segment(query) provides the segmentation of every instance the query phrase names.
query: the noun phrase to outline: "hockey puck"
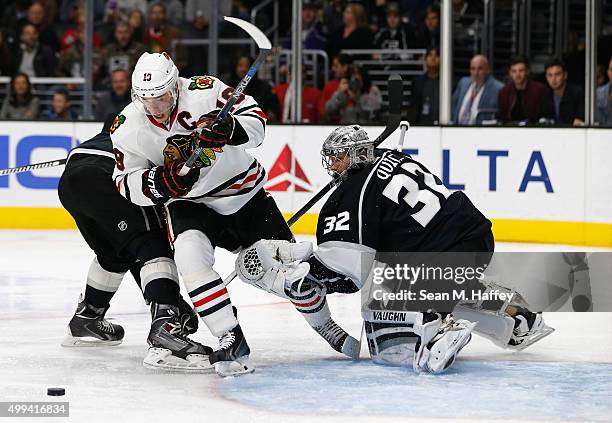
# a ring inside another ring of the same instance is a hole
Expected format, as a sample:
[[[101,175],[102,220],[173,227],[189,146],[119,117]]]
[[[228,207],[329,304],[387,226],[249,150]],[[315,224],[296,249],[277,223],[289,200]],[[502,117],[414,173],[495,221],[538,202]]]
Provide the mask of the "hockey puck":
[[[47,389],[47,395],[50,396],[61,396],[65,395],[65,388],[62,388],[52,387]]]

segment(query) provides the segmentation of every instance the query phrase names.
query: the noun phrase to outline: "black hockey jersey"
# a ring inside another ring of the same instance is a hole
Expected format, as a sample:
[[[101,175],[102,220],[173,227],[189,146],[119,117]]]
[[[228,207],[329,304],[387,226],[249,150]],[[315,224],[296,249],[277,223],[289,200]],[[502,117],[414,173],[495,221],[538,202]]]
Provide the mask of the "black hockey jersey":
[[[82,143],[78,146],[71,150],[68,156],[67,166],[73,160],[78,159],[80,163],[83,160],[87,160],[90,164],[98,166],[108,170],[108,174],[112,176],[115,164],[115,156],[113,152],[113,147],[109,132],[103,131],[92,138]]]
[[[438,252],[447,251],[466,239],[483,235],[490,231],[491,223],[472,203],[463,192],[450,193],[437,176],[433,175],[426,167],[409,156],[393,150],[379,150],[380,155],[375,162],[349,172],[347,179],[333,191],[320,212],[317,228],[317,238],[318,248],[315,254],[316,259],[330,269],[351,279],[359,285],[365,270],[369,268],[377,252]]]

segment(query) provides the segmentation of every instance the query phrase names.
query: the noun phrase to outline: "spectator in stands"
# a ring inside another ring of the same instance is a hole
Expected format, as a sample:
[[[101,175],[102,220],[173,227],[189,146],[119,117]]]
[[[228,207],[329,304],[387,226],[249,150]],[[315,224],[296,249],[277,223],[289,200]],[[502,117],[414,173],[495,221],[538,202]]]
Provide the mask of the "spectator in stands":
[[[8,40],[7,35],[4,31],[0,30],[0,75],[8,76],[12,75],[15,71],[15,58],[13,53],[13,49]]]
[[[403,25],[399,7],[397,3],[390,3],[386,9],[386,27],[379,30],[374,39],[374,47],[378,49],[406,49],[410,47],[410,41],[412,36],[407,29],[407,27]]]
[[[330,41],[327,48],[332,52],[332,56],[343,50],[354,49],[371,49],[373,46],[373,35],[368,25],[363,5],[356,3],[349,3],[345,8],[343,14],[343,26],[342,30],[334,34],[330,34]]]
[[[380,92],[376,86],[372,84],[365,68],[354,65],[351,68],[350,77],[341,79],[339,83],[338,88],[331,98],[325,103],[326,120],[330,122],[344,124],[358,123],[363,124],[377,123],[379,113],[382,106],[382,97]]]
[[[164,3],[160,2],[156,2],[151,5],[149,13],[149,24],[146,36],[146,45],[149,52],[154,53],[166,52],[171,55],[173,48],[173,41],[182,39],[182,32],[176,27],[169,24],[166,18],[166,7]],[[188,58],[185,50],[182,46],[177,45],[175,50],[176,54],[173,58],[175,63],[179,70],[183,70],[188,65]]]
[[[121,21],[126,22],[129,18],[131,11],[136,9],[141,11],[142,14],[146,13],[148,5],[146,0],[111,0],[106,3],[105,12],[105,20],[114,22],[116,23]]]
[[[76,21],[77,15],[84,6],[84,0],[61,0],[60,5],[60,21],[65,24]],[[104,18],[105,9],[106,5],[106,0],[93,0],[94,22],[98,22]]]
[[[116,69],[111,72],[111,90],[107,91],[98,99],[95,110],[95,120],[100,121],[104,121],[109,114],[117,114],[131,102],[131,87],[130,74],[124,69]]]
[[[433,1],[429,0],[399,0],[402,11],[403,16],[407,18],[408,22],[412,24],[423,21],[425,17],[425,13],[427,6]]]
[[[386,24],[387,9],[389,5],[389,0],[374,0],[364,4],[366,7],[366,12],[368,19],[371,31],[375,34],[379,32]]]
[[[26,24],[34,25],[39,35],[39,40],[40,44],[48,46],[54,52],[58,52],[60,45],[56,29],[48,19],[45,12],[45,5],[39,1],[35,1],[29,6],[26,18]]]
[[[69,28],[64,31],[61,37],[60,44],[60,54],[68,49],[76,43],[77,43],[80,37],[84,40],[86,19],[85,12],[82,8],[75,13],[76,27]],[[102,43],[100,35],[97,31],[93,31],[93,48],[100,48]]]
[[[15,61],[18,72],[26,74],[31,77],[36,77],[53,76],[56,68],[56,61],[54,52],[46,45],[38,43],[38,32],[35,26],[29,23],[24,25],[21,31],[21,43],[19,48],[16,53]]]
[[[63,89],[60,89],[54,92],[52,100],[52,109],[48,112],[46,117],[50,120],[65,121],[73,121],[78,119],[78,115],[76,113],[71,107],[69,95],[67,90]]]
[[[185,7],[185,21],[193,25],[196,29],[200,31],[207,27],[209,23],[209,16],[211,15],[212,3],[210,0],[187,0]],[[224,1],[219,3],[219,16],[230,16],[232,11],[232,2],[228,1]]]
[[[37,119],[39,114],[39,99],[32,92],[32,88],[27,74],[23,73],[17,73],[12,79],[10,85],[10,91],[8,96],[4,99],[0,113],[0,119],[9,120],[30,120]]]
[[[545,71],[546,79],[550,89],[543,95],[541,113],[543,118],[548,120],[551,123],[579,126],[584,124],[584,91],[578,86],[567,82],[567,71],[563,62],[557,59],[554,59],[546,64]]]
[[[184,7],[180,0],[152,0],[148,2],[151,9],[155,4],[162,4],[165,8],[165,14],[167,22],[171,25],[175,26],[179,26],[183,23],[184,19],[185,13]]]
[[[347,0],[331,0],[328,5],[324,10],[323,15],[323,21],[326,34],[336,34],[342,31],[343,23],[343,12],[347,3]]]
[[[319,0],[303,0],[302,19],[302,31],[303,49],[324,50],[326,47],[327,39],[324,30],[323,23],[317,19],[318,9],[320,8],[320,4]],[[282,42],[283,47],[289,49],[291,48],[291,29],[290,27],[287,36]]]
[[[100,66],[102,75],[110,75],[115,69],[124,69],[131,73],[138,59],[146,50],[144,45],[132,39],[132,32],[130,26],[125,22],[120,22],[116,24],[114,32],[114,42],[105,48],[100,56]]]
[[[511,81],[502,88],[498,95],[498,120],[505,124],[510,123],[536,123],[540,120],[541,104],[542,98],[546,89],[544,85],[536,81],[530,80],[529,69],[529,63],[527,59],[523,57],[516,57],[510,62],[509,75]]]
[[[350,67],[352,64],[352,59],[349,55],[341,54],[332,59],[332,71],[334,78],[327,82],[324,87],[317,106],[318,116],[320,120],[326,116],[325,111],[325,105],[337,90],[340,82],[344,78],[348,78],[349,76]]]
[[[439,120],[439,83],[440,61],[439,50],[435,47],[429,47],[425,55],[426,72],[418,76],[414,79],[412,92],[411,107],[414,111],[414,122],[423,125],[428,125],[437,124]]]
[[[414,46],[417,48],[426,48],[431,46],[434,47],[439,48],[440,44],[440,13],[439,8],[435,5],[429,5],[426,10],[424,22],[418,28],[416,32]]]
[[[269,122],[275,122],[279,120],[279,105],[276,97],[273,92],[271,84],[267,81],[260,80],[256,73],[250,81],[244,92],[254,98],[267,116]],[[229,83],[230,87],[235,87],[246,74],[253,62],[253,58],[246,56],[240,56],[236,62],[234,74]]]
[[[131,29],[132,35],[132,39],[136,41],[141,43],[145,43],[145,37],[146,33],[145,28],[145,16],[143,12],[138,9],[133,9],[129,14],[128,20],[127,22]]]
[[[596,96],[596,111],[595,121],[601,126],[612,126],[612,56],[609,61],[607,70],[608,82],[597,89]]]
[[[301,111],[301,119],[302,123],[319,123],[320,118],[318,112],[318,103],[321,95],[321,91],[311,85],[305,83],[303,78],[303,86],[301,100],[302,104]],[[293,93],[292,85],[290,84],[291,78],[290,72],[287,70],[286,77],[287,82],[279,84],[274,87],[274,91],[277,97],[281,112],[281,122],[286,123],[291,122],[291,97]],[[304,65],[302,69],[302,74],[306,76],[306,68]]]
[[[483,55],[474,55],[470,63],[470,77],[463,77],[459,82],[452,96],[451,103],[451,108],[452,122],[462,125],[467,125],[482,124],[484,120],[489,120],[494,118],[497,112],[497,102],[498,94],[501,89],[503,84],[490,75],[490,69],[488,59]]]
[[[0,13],[2,13],[0,25],[7,39],[13,38],[17,38],[20,33],[20,29],[26,17],[29,3],[29,0],[17,0],[12,2],[3,2]]]
[[[84,77],[84,47],[85,33],[84,29],[79,33],[77,38],[68,49],[60,53],[59,61],[57,69],[57,76],[68,77]],[[100,66],[101,62],[100,57],[101,52],[100,49],[93,49],[93,69],[92,69],[94,85],[95,89],[101,75],[101,70]]]

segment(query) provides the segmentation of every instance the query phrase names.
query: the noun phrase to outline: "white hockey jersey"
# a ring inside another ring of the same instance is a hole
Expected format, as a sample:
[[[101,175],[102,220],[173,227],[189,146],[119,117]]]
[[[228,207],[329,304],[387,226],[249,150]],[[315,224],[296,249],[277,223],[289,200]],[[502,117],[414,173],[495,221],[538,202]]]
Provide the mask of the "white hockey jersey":
[[[216,109],[221,109],[234,90],[218,79],[210,76],[197,76],[189,79],[179,77],[179,89],[177,105],[171,115],[168,127],[157,122],[131,103],[117,116],[110,132],[116,161],[113,178],[120,193],[133,203],[143,206],[154,205],[153,201],[143,193],[143,174],[146,170],[178,158],[186,160],[190,153],[190,135],[196,128],[196,123],[199,117]],[[255,148],[263,142],[265,131],[266,117],[253,98],[245,95],[240,97],[233,107],[231,112],[248,136],[248,141],[240,145],[226,145],[221,148],[205,149],[198,162],[201,167],[199,179],[187,195],[180,198],[204,203],[219,213],[226,215],[238,211],[266,182],[265,171],[255,158],[246,152],[244,148]]]

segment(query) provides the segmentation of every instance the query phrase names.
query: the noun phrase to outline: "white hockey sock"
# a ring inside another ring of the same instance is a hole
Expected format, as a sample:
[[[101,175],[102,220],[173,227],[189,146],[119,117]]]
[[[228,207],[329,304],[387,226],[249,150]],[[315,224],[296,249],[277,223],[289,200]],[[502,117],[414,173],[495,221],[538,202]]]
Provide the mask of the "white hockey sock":
[[[98,290],[113,293],[117,291],[122,281],[125,272],[119,273],[110,272],[102,268],[96,257],[94,257],[88,271],[87,278],[87,285],[88,285]]]
[[[325,289],[321,290],[314,287],[311,287],[306,290],[298,293],[297,290],[292,289],[290,295],[292,304],[295,306],[296,310],[302,314],[311,327],[318,327],[323,325],[328,321],[331,316],[329,308],[325,298],[326,291]]]

